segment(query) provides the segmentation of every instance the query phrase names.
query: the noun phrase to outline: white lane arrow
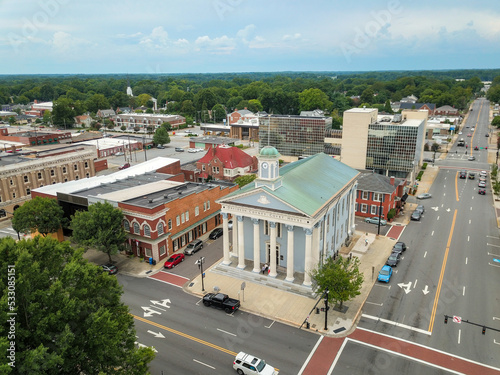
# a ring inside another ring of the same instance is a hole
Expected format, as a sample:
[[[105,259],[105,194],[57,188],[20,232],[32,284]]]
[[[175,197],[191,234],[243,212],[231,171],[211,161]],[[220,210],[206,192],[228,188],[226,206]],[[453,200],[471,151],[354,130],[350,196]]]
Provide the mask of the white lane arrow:
[[[407,284],[401,283],[398,284],[398,286],[404,290],[407,295],[411,290],[410,287],[411,289],[411,284],[413,283],[409,282]]]
[[[140,307],[145,311],[144,313],[144,317],[150,317],[154,315],[152,314],[161,314],[160,312],[150,309],[152,308],[146,307]]]
[[[151,300],[151,303],[155,305],[160,305],[166,308],[170,308],[171,307],[167,305],[171,303],[172,302],[168,299],[165,299],[160,302],[161,301],[155,301]]]
[[[452,210],[449,208],[445,211],[450,212]]]
[[[155,338],[165,338],[165,336],[160,332],[155,332],[148,330],[147,332],[155,336]]]
[[[424,289],[422,291],[424,294],[425,295],[429,293],[431,291],[428,290],[428,286],[426,285]]]
[[[431,207],[431,209],[437,212],[438,211],[438,207],[437,206],[435,207]]]
[[[135,342],[138,346],[139,347],[143,347],[145,348],[149,346],[136,342]],[[154,347],[150,347],[154,352],[158,353],[158,352]]]

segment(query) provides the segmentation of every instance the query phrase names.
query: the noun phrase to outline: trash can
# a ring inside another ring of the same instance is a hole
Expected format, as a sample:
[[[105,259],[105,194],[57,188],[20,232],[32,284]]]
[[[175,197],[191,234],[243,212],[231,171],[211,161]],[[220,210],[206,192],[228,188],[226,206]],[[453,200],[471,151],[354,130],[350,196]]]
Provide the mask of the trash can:
[[[152,265],[156,265],[156,260],[153,259],[152,261]]]

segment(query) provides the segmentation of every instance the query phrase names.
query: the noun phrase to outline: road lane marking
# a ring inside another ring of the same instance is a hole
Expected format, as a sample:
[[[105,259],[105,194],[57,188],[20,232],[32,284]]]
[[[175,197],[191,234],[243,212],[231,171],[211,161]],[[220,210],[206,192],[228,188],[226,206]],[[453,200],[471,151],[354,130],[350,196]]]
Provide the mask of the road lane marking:
[[[467,266],[468,262],[468,257],[466,257],[465,263]]]
[[[298,374],[299,375],[301,375],[307,366],[317,349],[324,337],[325,336],[320,336],[320,337],[314,347],[309,354],[309,355],[303,365]],[[339,353],[336,355],[338,356],[341,351],[339,349]],[[344,343],[345,345],[345,340]]]
[[[266,328],[271,328],[275,321],[274,319],[269,326],[263,326]]]
[[[458,184],[458,179],[459,171],[457,171],[455,175],[455,187],[456,199],[457,203],[459,201]]]
[[[193,361],[203,365],[212,369],[215,370],[215,367],[214,367],[202,362],[195,359],[193,359]]]
[[[349,339],[347,337],[343,342],[328,372],[327,375],[331,375],[333,372],[333,370],[337,363],[347,343]],[[300,375],[301,375],[301,373],[297,374]]]
[[[424,259],[426,257],[427,253],[427,251],[425,251],[424,255]]]
[[[471,224],[471,220],[469,218],[469,224]]]
[[[487,263],[492,266],[499,267],[500,269],[500,265],[496,265],[491,263]]]
[[[493,256],[500,257],[500,255],[491,253],[488,252],[488,255]]]
[[[497,342],[494,338],[494,344],[500,345],[500,342]]]
[[[493,317],[493,320],[500,320],[500,318],[496,317]]]
[[[465,296],[465,286],[463,286],[463,296]]]
[[[438,221],[440,217],[438,215],[437,219]]]
[[[444,278],[444,274],[446,267],[447,259],[450,247],[454,229],[455,224],[457,215],[457,209],[455,209],[451,227],[449,236],[445,252],[443,261],[440,275],[433,306],[428,331],[432,333],[438,302],[443,280]]]
[[[403,328],[425,334],[430,336],[432,333],[419,328],[414,327],[400,323],[370,315],[366,314],[362,314],[362,317],[382,322],[384,323],[393,325],[400,328]],[[364,328],[358,327],[359,329],[363,329]]]
[[[461,333],[461,329],[459,329],[458,334],[458,344],[460,344]]]
[[[416,279],[413,286],[414,290],[416,288],[417,282],[419,280]]]
[[[490,246],[500,248],[500,246],[498,245],[491,244],[487,243],[487,246]]]
[[[237,353],[219,346],[197,338],[193,336],[184,333],[154,322],[135,315],[131,314],[135,318],[133,319],[139,320],[143,322],[157,327],[177,335],[193,341],[197,342],[201,344],[215,349],[228,354],[235,357]]]
[[[383,303],[379,303],[381,304],[372,302],[369,301],[366,301],[366,303],[378,306],[383,306]]]
[[[377,284],[374,285],[376,286],[382,287],[390,289],[391,286],[389,285],[390,286],[380,284],[377,283]]]
[[[231,335],[236,337],[237,335],[221,329],[217,328],[217,330],[226,334]]]

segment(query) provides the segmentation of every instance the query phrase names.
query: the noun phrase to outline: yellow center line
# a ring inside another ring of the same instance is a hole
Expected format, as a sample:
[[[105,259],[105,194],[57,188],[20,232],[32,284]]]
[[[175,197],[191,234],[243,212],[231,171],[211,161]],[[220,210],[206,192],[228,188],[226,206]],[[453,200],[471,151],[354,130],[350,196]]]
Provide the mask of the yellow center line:
[[[445,253],[443,261],[440,275],[436,293],[435,297],[429,326],[428,331],[432,333],[438,302],[444,276],[449,250],[453,234],[457,214],[457,210],[455,208],[453,219],[449,236]]]
[[[455,178],[455,185],[456,195],[456,199],[457,203],[459,201],[458,184],[458,176],[460,172],[457,171]]]
[[[185,338],[199,343],[206,346],[210,347],[236,357],[237,353],[221,347],[203,340],[199,339],[195,337],[181,332],[173,329],[151,321],[135,315],[131,314],[135,319],[154,326]]]

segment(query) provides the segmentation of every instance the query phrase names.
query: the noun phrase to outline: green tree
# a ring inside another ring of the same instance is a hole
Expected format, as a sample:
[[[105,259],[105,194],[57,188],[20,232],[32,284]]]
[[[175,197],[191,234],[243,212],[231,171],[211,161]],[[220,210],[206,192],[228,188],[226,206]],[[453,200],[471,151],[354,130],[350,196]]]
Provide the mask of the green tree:
[[[146,106],[147,102],[151,100],[151,96],[147,94],[139,94],[137,98],[137,104],[140,106]]]
[[[362,102],[371,104],[374,103],[374,91],[370,88],[368,88],[364,90],[361,95],[360,100]]]
[[[108,109],[110,108],[110,104],[107,98],[102,94],[95,94],[88,98],[85,102],[85,106],[87,110],[93,113],[98,113],[96,112],[100,109]]]
[[[252,112],[256,113],[263,110],[263,106],[259,100],[257,99],[250,99],[248,102],[248,110],[252,111]]]
[[[250,183],[256,179],[257,175],[253,174],[249,174],[247,175],[239,176],[235,178],[234,182],[239,185],[240,188]]]
[[[159,145],[167,144],[171,142],[170,141],[169,135],[165,127],[161,126],[154,132],[153,139],[154,144]]]
[[[495,127],[500,128],[500,116],[495,116],[492,121],[491,124],[493,126],[497,126]]]
[[[212,108],[212,118],[213,118],[215,122],[222,122],[222,120],[226,118],[226,112],[224,108],[221,104],[217,104],[213,107]]]
[[[0,373],[5,374],[148,374],[148,364],[155,357],[152,348],[137,348],[134,343],[136,341],[133,317],[129,314],[128,307],[121,302],[122,289],[115,277],[111,277],[82,257],[83,250],[74,250],[68,241],[60,243],[56,239],[40,237],[16,242],[10,238],[0,239],[0,282],[1,288],[0,315],[5,323],[13,317],[7,315],[7,311],[15,312],[15,369],[5,365],[10,361],[4,353],[0,360]],[[1,324],[0,329],[0,346],[6,352],[8,345],[9,324]],[[11,287],[15,278],[15,305],[8,304]]]
[[[180,110],[183,115],[188,115],[193,116],[196,114],[196,110],[191,100],[184,100],[181,105],[181,106]]]
[[[44,110],[43,118],[43,122],[46,124],[50,124],[51,122],[51,117],[52,119],[51,112],[51,111],[46,110],[45,112]]]
[[[26,202],[15,211],[12,220],[12,226],[14,230],[19,233],[21,232],[26,233],[30,232],[32,233],[39,232],[44,238],[47,234],[56,232],[66,224],[66,220],[64,217],[64,213],[62,208],[55,199],[39,197],[38,197]]]
[[[359,270],[359,258],[353,256],[352,258],[339,256],[335,260],[329,257],[324,264],[320,265],[311,272],[311,276],[317,285],[316,294],[321,296],[328,288],[328,301],[336,303],[342,309],[344,302],[360,294],[360,290],[364,279],[363,275]]]
[[[162,126],[167,132],[172,130],[172,126],[170,122],[164,122],[161,124],[161,128]]]
[[[113,207],[109,202],[104,203],[98,202],[89,206],[87,211],[77,211],[71,221],[71,228],[73,231],[73,239],[82,246],[92,246],[107,254],[111,263],[111,256],[123,248],[126,239],[126,235],[123,225],[123,214],[121,210]]]
[[[59,98],[54,102],[52,114],[52,118],[53,124],[59,127],[73,127],[75,114],[72,103],[69,99],[63,98]]]
[[[300,111],[309,111],[317,109],[324,110],[330,110],[332,106],[332,102],[329,101],[328,96],[324,92],[319,89],[311,88],[312,89],[307,89],[303,91],[299,94],[299,107]]]
[[[10,116],[12,117],[9,117],[8,121],[10,125],[11,125],[15,124],[16,120],[14,116]]]

